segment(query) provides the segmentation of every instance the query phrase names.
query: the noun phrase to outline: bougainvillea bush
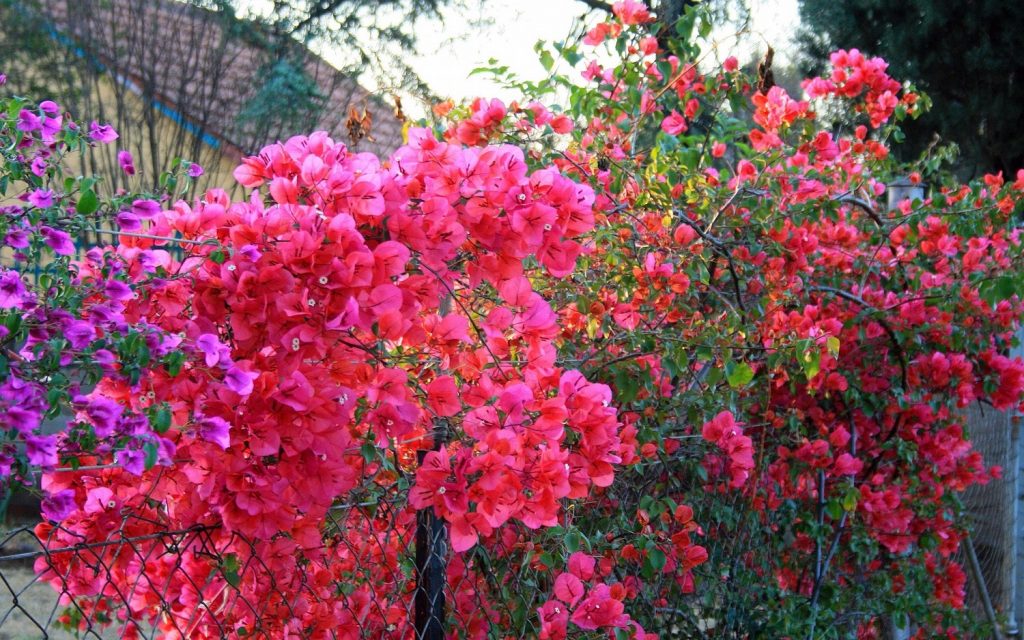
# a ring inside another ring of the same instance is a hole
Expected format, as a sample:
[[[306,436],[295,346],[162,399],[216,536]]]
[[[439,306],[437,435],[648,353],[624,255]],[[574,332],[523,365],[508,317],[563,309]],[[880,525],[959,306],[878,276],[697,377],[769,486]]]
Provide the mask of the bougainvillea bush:
[[[53,105],[11,100],[0,134],[5,151],[3,228],[17,268],[2,271],[4,478],[24,483],[41,469],[46,521],[37,530],[55,549],[129,535],[144,554],[97,547],[104,579],[67,551],[38,560],[36,570],[75,599],[71,627],[97,611],[123,634],[161,628],[168,637],[412,637],[412,536],[416,511],[431,510],[445,522],[452,552],[447,567],[452,638],[878,637],[886,620],[910,618],[920,637],[962,636],[965,575],[954,557],[966,530],[957,493],[997,475],[971,448],[963,413],[973,403],[1013,410],[1024,388],[1024,363],[1008,356],[1021,315],[1019,215],[1024,173],[961,185],[945,182],[934,164],[897,168],[887,155],[902,118],[916,116],[925,100],[886,74],[884,61],[852,51],[835,52],[829,76],[807,80],[801,97],[741,72],[732,58],[717,66],[690,41],[706,22],[696,9],[675,25],[659,25],[642,4],[626,0],[581,40],[541,51],[552,77],[537,84],[510,79],[525,99],[438,106],[434,125],[409,128],[407,143],[386,160],[352,151],[322,133],[294,137],[245,159],[234,175],[248,195],[234,201],[221,189],[184,201],[174,193],[198,167],[183,163],[163,194],[97,196],[96,179],[58,179],[61,155],[114,138],[102,125],[76,126]],[[902,174],[931,183],[927,197],[886,206],[887,183]],[[75,255],[73,234],[107,224],[122,231],[109,244]],[[171,545],[153,533],[205,530],[219,554]],[[37,425],[64,409],[72,416],[65,433],[47,437]],[[46,252],[57,254],[33,282],[23,266]],[[820,124],[820,109],[844,114],[850,129]]]

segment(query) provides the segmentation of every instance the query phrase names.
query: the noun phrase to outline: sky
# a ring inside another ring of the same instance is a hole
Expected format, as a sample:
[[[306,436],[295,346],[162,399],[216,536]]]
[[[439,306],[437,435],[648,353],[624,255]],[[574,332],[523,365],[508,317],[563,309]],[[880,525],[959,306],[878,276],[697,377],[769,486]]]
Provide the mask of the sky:
[[[423,20],[417,27],[418,37],[417,52],[412,55],[411,65],[437,95],[460,100],[479,96],[509,98],[510,94],[482,75],[470,76],[471,71],[493,57],[522,78],[537,79],[544,73],[533,47],[538,40],[550,42],[564,39],[571,33],[575,21],[588,14],[588,6],[576,0],[465,0],[466,8],[458,11],[448,8],[445,20]],[[742,62],[763,54],[767,42],[776,50],[776,65],[784,65],[787,60],[786,49],[798,24],[797,0],[748,0],[751,12],[750,33],[746,34],[740,47],[728,28],[718,28],[709,38],[719,44],[720,58],[735,54]],[[239,0],[238,5],[265,12],[270,5],[267,0]],[[359,81],[371,91],[379,90],[373,73],[365,73]],[[319,52],[330,61],[336,61],[341,55],[328,49]],[[591,12],[587,23],[592,24],[599,20],[600,12]]]
[[[497,87],[482,76],[469,76],[470,71],[493,56],[525,78],[541,78],[544,72],[533,49],[536,40],[554,41],[563,39],[570,33],[574,21],[587,13],[587,6],[573,0],[488,0],[477,10],[490,20],[490,24],[475,28],[468,26],[467,21],[449,20],[444,25],[432,20],[419,41],[420,52],[412,65],[439,95],[457,98],[465,98],[500,93]],[[749,0],[751,9],[751,33],[746,36],[748,47],[736,49],[734,39],[722,28],[710,37],[720,42],[723,50],[744,60],[763,53],[766,41],[783,55],[777,57],[781,64],[785,62],[784,51],[798,23],[797,0]],[[597,20],[597,13],[591,16],[591,24]]]

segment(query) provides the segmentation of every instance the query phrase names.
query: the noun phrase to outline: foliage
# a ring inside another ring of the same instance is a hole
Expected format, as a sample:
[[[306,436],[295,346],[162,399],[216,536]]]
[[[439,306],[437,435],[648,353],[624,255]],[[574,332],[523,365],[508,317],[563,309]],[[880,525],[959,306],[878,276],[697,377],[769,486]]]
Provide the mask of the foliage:
[[[359,74],[369,70],[381,84],[415,91],[422,95],[431,94],[407,61],[408,53],[415,49],[421,22],[425,18],[441,19],[444,7],[462,7],[461,0],[381,0],[371,2],[364,0],[275,0],[267,14],[256,19],[266,27],[272,41],[268,43],[275,51],[284,51],[292,41],[321,46],[326,43],[341,53],[344,71]]]
[[[264,148],[234,173],[251,197],[235,201],[216,188],[194,201],[146,205],[143,227],[77,264],[84,283],[121,278],[118,331],[141,326],[173,342],[174,366],[140,368],[136,378],[114,367],[74,405],[76,430],[87,435],[126,431],[134,415],[166,410],[159,430],[174,452],[140,468],[108,450],[59,445],[43,463],[51,507],[39,532],[59,547],[97,540],[127,513],[143,514],[137,534],[208,526],[222,558],[177,548],[194,579],[164,575],[156,542],[143,566],[112,548],[102,560],[125,584],[96,585],[69,554],[53,553],[36,567],[50,581],[68,576],[82,600],[128,588],[136,597],[112,618],[125,633],[178,620],[197,638],[254,630],[254,609],[219,597],[227,583],[264,605],[262,630],[305,637],[410,636],[409,532],[416,509],[431,509],[448,523],[455,637],[878,637],[884,618],[909,615],[922,638],[971,633],[963,607],[965,575],[954,556],[966,531],[957,492],[997,475],[970,447],[963,410],[974,401],[1009,410],[1022,402],[1024,362],[1007,357],[1021,318],[1020,214],[1024,175],[936,186],[928,197],[883,207],[887,183],[901,172],[887,146],[925,101],[888,76],[884,60],[836,51],[826,75],[806,81],[803,101],[776,87],[760,92],[733,60],[706,72],[691,35],[711,27],[705,15],[690,7],[665,50],[653,34],[666,32],[641,3],[624,0],[579,43],[557,43],[541,52],[549,79],[516,83],[530,101],[438,105],[435,127],[411,129],[408,142],[384,163],[315,133]],[[854,130],[833,133],[818,125],[816,104],[845,108]],[[183,605],[166,611],[145,593],[157,583]],[[87,202],[80,214],[127,209],[125,202]],[[31,143],[45,150],[55,140],[34,132]],[[540,102],[568,94],[564,111]],[[14,218],[40,207],[18,204]]]
[[[251,136],[255,139],[266,139],[270,129],[275,126],[288,131],[297,130],[316,116],[324,108],[328,98],[320,90],[316,83],[301,67],[301,61],[297,64],[285,59],[279,59],[263,68],[257,75],[262,81],[256,93],[236,117],[239,127],[244,130],[258,130]]]
[[[666,513],[656,498],[692,505],[710,556],[699,569],[695,596],[638,597],[629,610],[650,629],[720,637],[873,637],[885,615],[909,614],[926,638],[958,623],[966,576],[952,558],[965,531],[957,492],[994,474],[969,447],[962,409],[974,401],[1012,409],[1020,400],[1022,362],[1006,358],[1019,319],[1020,249],[1014,222],[1024,184],[1024,172],[1012,185],[996,174],[969,185],[937,185],[931,197],[887,209],[877,201],[902,170],[890,157],[888,142],[900,138],[906,116],[917,117],[925,100],[887,76],[885,62],[851,51],[832,54],[829,74],[803,84],[813,103],[792,98],[779,86],[752,95],[753,80],[738,73],[733,59],[711,74],[698,71],[702,58],[687,36],[705,26],[700,12],[689,12],[668,55],[656,53],[659,24],[636,28],[650,18],[636,3],[621,3],[616,19],[593,27],[583,44],[607,43],[624,61],[611,66],[574,43],[555,43],[548,60],[584,70],[584,87],[556,72],[551,80],[522,88],[534,95],[568,93],[569,115],[586,125],[566,147],[552,147],[544,136],[531,139],[538,155],[594,183],[599,207],[610,213],[565,300],[578,332],[562,349],[601,368],[597,376],[614,384],[625,421],[636,425],[644,462],[629,468],[609,491],[616,507],[635,516],[649,540],[666,542],[673,531],[655,516]],[[832,133],[818,125],[815,111],[826,106],[845,110],[850,130]],[[622,540],[614,556],[644,561],[650,546]],[[739,116],[752,106],[754,127]],[[532,119],[530,104],[519,114]]]
[[[111,127],[94,122],[87,127],[71,122],[52,100],[33,105],[18,97],[0,103],[0,147],[3,151],[0,175],[0,195],[7,204],[0,208],[0,225],[6,266],[0,266],[0,398],[2,438],[0,445],[0,475],[4,497],[15,483],[34,485],[39,469],[52,469],[62,462],[76,464],[76,452],[116,458],[118,462],[137,471],[173,459],[173,444],[163,435],[170,426],[160,405],[125,410],[102,398],[90,399],[86,393],[101,379],[142,394],[140,383],[154,371],[178,369],[182,354],[176,348],[180,341],[144,320],[128,320],[123,313],[134,292],[122,261],[109,251],[93,247],[84,255],[89,271],[82,268],[74,239],[86,233],[103,233],[99,227],[115,224],[129,234],[162,207],[160,200],[177,197],[175,187],[187,187],[191,177],[202,173],[198,165],[179,163],[180,175],[165,175],[165,190],[160,195],[120,193],[109,200],[99,198],[100,177],[72,176],[65,171],[65,161],[88,148],[113,142],[118,137]],[[69,406],[92,418],[89,427],[74,420],[60,439],[44,421],[58,420]],[[147,253],[146,286],[168,274],[160,272]],[[52,495],[43,508],[48,516],[61,515],[61,497]]]
[[[866,0],[836,3],[825,0],[801,0],[802,45],[808,61],[821,60],[824,53],[836,47],[857,48],[868,54],[884,56],[895,75],[914,81],[935,100],[936,108],[906,128],[908,143],[902,155],[919,154],[935,146],[934,134],[941,134],[943,142],[954,142],[961,149],[961,168],[969,175],[1002,171],[1009,176],[1024,163],[1024,136],[1019,127],[1019,105],[1024,99],[1024,90],[1016,78],[1020,67],[1010,52],[1021,49],[1024,20],[1012,4],[990,0],[970,4],[940,0],[918,0],[896,3]]]

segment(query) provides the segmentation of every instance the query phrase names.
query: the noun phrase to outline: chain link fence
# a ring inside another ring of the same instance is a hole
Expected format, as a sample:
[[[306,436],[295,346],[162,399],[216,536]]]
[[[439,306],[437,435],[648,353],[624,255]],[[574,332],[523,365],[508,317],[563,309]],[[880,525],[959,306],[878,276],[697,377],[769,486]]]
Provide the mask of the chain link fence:
[[[965,569],[969,576],[966,588],[966,603],[979,619],[986,618],[997,630],[995,637],[1019,637],[1016,606],[1017,575],[1016,552],[1018,543],[1019,513],[1017,509],[1019,464],[1017,425],[1013,414],[975,405],[966,416],[973,446],[983,455],[986,465],[1000,467],[1003,475],[985,485],[971,486],[963,495],[970,515],[973,529],[971,536],[962,552]]]
[[[445,525],[428,510],[417,513],[400,504],[384,503],[341,508],[330,512],[321,548],[307,550],[309,565],[284,563],[291,541],[285,538],[256,542],[217,526],[196,526],[189,529],[140,534],[157,524],[134,512],[121,515],[120,524],[99,540],[84,541],[81,532],[45,523],[11,528],[0,536],[0,639],[42,638],[281,638],[286,631],[297,637],[309,637],[299,621],[309,618],[309,610],[323,609],[341,623],[324,638],[447,638],[447,628],[472,629],[494,612],[480,610],[471,599],[481,585],[469,584],[468,558],[453,558],[448,548]]]
[[[215,523],[170,531],[158,514],[168,506],[146,496],[150,509],[110,504],[111,514],[89,530],[40,521],[37,503],[14,504],[8,518],[22,523],[0,530],[0,640],[71,639],[295,638],[437,640],[444,638],[488,638],[498,629],[510,637],[536,637],[540,632],[536,609],[543,604],[545,590],[539,570],[530,565],[530,531],[518,523],[508,522],[501,534],[460,553],[451,550],[446,523],[430,509],[412,509],[403,492],[394,491],[376,499],[334,506],[314,541],[303,542],[286,533],[255,541]]]

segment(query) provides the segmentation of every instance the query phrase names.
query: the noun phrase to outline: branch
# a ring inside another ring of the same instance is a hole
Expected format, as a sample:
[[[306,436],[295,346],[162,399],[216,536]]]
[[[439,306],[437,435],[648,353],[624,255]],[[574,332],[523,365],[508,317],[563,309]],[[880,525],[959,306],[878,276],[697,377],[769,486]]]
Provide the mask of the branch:
[[[593,10],[598,10],[610,13],[612,10],[612,4],[601,0],[577,0]]]
[[[907,366],[905,354],[896,334],[889,323],[885,319],[877,316],[876,319],[886,332],[892,343],[900,363],[902,387],[904,390],[908,388],[907,379]],[[870,304],[861,297],[849,292],[836,288],[825,286],[811,286],[808,290],[830,293],[878,313],[880,310]]]
[[[599,364],[587,371],[585,375],[589,378],[594,374],[602,369],[614,364],[625,361],[638,358],[647,355],[651,355],[651,352],[645,351],[635,351],[612,358]]]
[[[212,238],[200,241],[181,238],[123,231],[90,227],[85,227],[84,230],[100,234],[104,234],[118,236],[124,236],[136,238],[147,239],[172,243],[200,245],[219,245],[218,241]]]
[[[732,278],[732,284],[735,294],[736,301],[742,313],[740,315],[745,321],[747,310],[745,304],[742,298],[738,276],[733,259],[724,242],[702,229],[693,221],[689,219],[685,212],[677,211],[679,220],[690,227],[698,234],[700,238],[710,243],[715,250],[726,259],[728,270]]]
[[[867,201],[861,199],[849,194],[845,194],[834,198],[834,200],[838,202],[851,204],[860,208],[867,213],[867,214],[880,228],[884,228],[884,222],[878,214]]]

